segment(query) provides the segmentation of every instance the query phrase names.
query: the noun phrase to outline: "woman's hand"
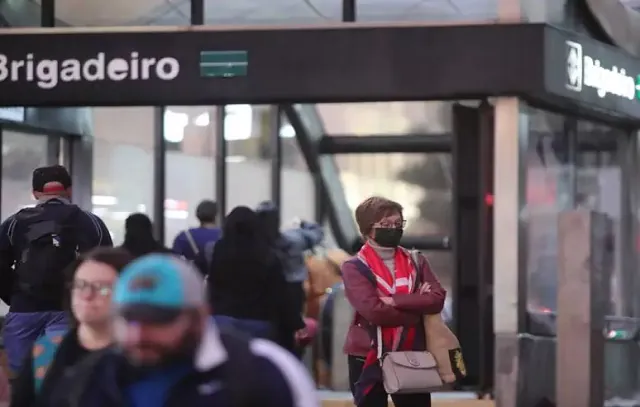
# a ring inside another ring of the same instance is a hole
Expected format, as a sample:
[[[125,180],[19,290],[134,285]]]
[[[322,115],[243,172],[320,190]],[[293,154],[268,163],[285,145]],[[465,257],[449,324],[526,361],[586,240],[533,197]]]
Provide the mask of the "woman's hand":
[[[304,341],[309,339],[310,335],[308,330],[305,326],[305,328],[300,329],[295,332],[295,340],[298,342]]]
[[[394,306],[395,306],[395,302],[392,297],[381,297],[380,299],[385,305]]]

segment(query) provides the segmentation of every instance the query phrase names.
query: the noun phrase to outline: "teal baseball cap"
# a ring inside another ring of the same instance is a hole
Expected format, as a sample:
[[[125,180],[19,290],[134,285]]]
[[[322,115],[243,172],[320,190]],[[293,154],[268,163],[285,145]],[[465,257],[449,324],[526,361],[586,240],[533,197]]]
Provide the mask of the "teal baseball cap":
[[[140,257],[125,267],[122,272],[114,287],[112,298],[112,303],[115,313],[127,320],[134,321],[156,323],[167,323],[172,321],[184,311],[190,309],[196,309],[207,304],[204,281],[200,272],[191,263],[172,255],[162,254],[151,254]]]

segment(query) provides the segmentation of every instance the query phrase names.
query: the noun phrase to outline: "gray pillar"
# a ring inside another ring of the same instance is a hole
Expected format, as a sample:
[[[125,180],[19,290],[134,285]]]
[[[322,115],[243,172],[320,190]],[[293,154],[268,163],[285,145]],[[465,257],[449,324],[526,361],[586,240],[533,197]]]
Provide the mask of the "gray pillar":
[[[583,210],[561,212],[559,219],[558,300],[556,369],[556,398],[558,407],[600,407],[604,405],[604,319],[608,306],[610,283],[609,276],[612,258],[612,223],[604,214]]]
[[[520,101],[516,98],[496,98],[494,104],[495,108],[494,143],[494,268],[493,273],[495,352],[495,389],[496,407],[523,407],[520,381],[521,347],[522,318],[526,297],[522,295],[524,272],[521,244],[521,232],[520,217],[524,196],[524,171],[521,159],[521,149],[526,149],[526,139],[520,134],[527,131],[520,110]]]

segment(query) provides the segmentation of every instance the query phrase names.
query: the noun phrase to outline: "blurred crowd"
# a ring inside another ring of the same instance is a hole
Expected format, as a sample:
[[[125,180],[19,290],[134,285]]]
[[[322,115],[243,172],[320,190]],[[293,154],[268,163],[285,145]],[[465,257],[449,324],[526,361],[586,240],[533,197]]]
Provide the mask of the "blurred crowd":
[[[7,366],[0,379],[0,399],[12,406],[142,406],[207,405],[317,406],[316,386],[299,358],[317,331],[318,298],[324,294],[327,283],[322,277],[310,278],[309,265],[315,248],[323,242],[324,234],[321,226],[305,221],[282,231],[278,208],[271,202],[263,202],[255,208],[235,207],[225,218],[222,228],[218,228],[216,202],[202,201],[195,212],[200,224],[179,234],[169,249],[154,238],[152,221],[143,213],[132,214],[126,219],[123,245],[115,247],[101,218],[72,204],[72,181],[64,166],[50,166],[34,169],[32,187],[37,206],[20,210],[0,225],[0,298],[11,307],[4,320],[3,337]],[[330,272],[337,276],[337,266]]]
[[[0,370],[0,404],[16,407],[169,407],[188,406],[271,407],[318,407],[316,388],[328,383],[327,365],[333,351],[333,299],[329,293],[344,292],[352,311],[344,346],[351,389],[357,407],[386,407],[389,395],[397,407],[425,407],[431,404],[430,392],[466,375],[459,343],[440,317],[447,296],[425,256],[399,246],[405,226],[402,205],[384,197],[372,197],[359,204],[354,215],[364,242],[353,257],[342,251],[316,253],[325,238],[322,226],[304,220],[283,231],[279,208],[268,200],[255,207],[236,206],[219,223],[217,203],[206,199],[197,206],[198,225],[178,233],[170,249],[154,238],[152,219],[142,213],[131,214],[125,221],[125,238],[117,248],[101,218],[73,204],[71,177],[63,166],[40,167],[33,171],[32,189],[37,205],[15,212],[0,225],[0,298],[10,306],[3,322],[3,342],[7,368]],[[446,355],[435,362],[414,362],[410,368],[399,362],[380,370],[386,360],[421,359]],[[301,363],[304,356],[311,355],[311,363]]]

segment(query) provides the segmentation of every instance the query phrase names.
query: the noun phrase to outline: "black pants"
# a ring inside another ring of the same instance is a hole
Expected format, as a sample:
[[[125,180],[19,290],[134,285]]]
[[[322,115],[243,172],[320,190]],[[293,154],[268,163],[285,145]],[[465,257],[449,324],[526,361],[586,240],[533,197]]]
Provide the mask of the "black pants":
[[[303,353],[303,349],[300,349],[294,337],[296,330],[303,327],[298,327],[294,329],[290,326],[290,321],[287,320],[288,323],[280,323],[277,329],[278,331],[276,342],[281,346],[290,351],[295,356],[300,359]],[[303,283],[287,283],[287,292],[288,300],[293,312],[301,318],[304,306],[305,306],[306,295],[304,290]]]
[[[396,395],[391,396],[395,407],[431,407],[431,396],[428,392],[424,394]],[[357,407],[388,407],[388,395],[384,389],[383,384],[379,383],[374,386],[367,395],[364,401]],[[364,358],[348,355],[348,362],[349,383],[352,394],[354,394],[355,384],[358,380],[362,371],[364,363]]]

